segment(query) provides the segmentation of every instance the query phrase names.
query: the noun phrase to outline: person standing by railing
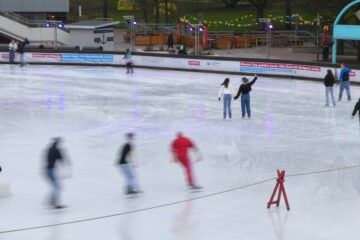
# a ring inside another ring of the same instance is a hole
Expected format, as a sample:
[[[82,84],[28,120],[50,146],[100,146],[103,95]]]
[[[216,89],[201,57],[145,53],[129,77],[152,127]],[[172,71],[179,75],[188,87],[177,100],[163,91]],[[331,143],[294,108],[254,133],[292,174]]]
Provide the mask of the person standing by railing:
[[[10,64],[14,63],[15,55],[16,50],[17,52],[17,45],[15,41],[16,40],[12,40],[9,45],[9,62]]]

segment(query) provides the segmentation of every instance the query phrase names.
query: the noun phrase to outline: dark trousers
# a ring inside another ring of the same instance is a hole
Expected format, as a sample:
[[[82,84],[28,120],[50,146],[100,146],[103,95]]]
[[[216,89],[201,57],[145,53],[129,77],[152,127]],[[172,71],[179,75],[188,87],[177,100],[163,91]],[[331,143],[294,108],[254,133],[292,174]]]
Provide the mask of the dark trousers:
[[[130,63],[126,63],[127,73],[131,73],[129,72],[133,73],[133,70],[132,63],[128,62]]]
[[[241,97],[242,116],[244,118],[246,114],[247,114],[250,119],[251,115],[250,100],[250,94],[246,93],[248,94],[242,94]]]
[[[15,55],[15,51],[13,50],[9,50],[9,63],[14,63]]]

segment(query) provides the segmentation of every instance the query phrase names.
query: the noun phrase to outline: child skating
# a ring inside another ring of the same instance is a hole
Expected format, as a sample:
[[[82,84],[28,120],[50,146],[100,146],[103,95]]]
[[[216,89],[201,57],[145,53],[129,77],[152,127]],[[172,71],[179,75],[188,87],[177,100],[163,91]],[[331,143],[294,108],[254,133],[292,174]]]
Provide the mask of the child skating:
[[[123,58],[124,59],[125,59],[126,63],[127,73],[126,71],[127,74],[135,72],[133,70],[133,58],[131,53],[129,49],[127,49],[125,54]]]
[[[251,112],[250,97],[250,93],[252,89],[251,86],[255,83],[257,79],[257,75],[256,74],[253,80],[249,82],[249,79],[245,77],[242,78],[242,84],[241,84],[237,94],[234,98],[234,100],[237,100],[240,96],[241,94],[241,102],[242,114],[242,118],[246,118],[245,117],[247,113],[248,118],[251,118]]]

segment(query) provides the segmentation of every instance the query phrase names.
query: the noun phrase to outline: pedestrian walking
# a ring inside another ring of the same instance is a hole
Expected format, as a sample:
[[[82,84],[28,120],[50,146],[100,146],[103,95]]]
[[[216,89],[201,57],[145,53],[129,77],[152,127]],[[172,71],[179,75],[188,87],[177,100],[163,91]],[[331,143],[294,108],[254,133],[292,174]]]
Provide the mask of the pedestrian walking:
[[[173,35],[171,32],[168,37],[167,42],[168,50],[173,49],[174,49],[174,45],[173,47],[174,43],[174,40]]]

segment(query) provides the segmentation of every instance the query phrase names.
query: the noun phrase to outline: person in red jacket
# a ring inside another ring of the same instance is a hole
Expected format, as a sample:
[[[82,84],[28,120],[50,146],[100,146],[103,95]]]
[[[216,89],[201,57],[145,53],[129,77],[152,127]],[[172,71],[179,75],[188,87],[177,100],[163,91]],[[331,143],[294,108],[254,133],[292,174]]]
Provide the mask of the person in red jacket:
[[[201,189],[201,187],[197,186],[194,181],[194,179],[191,160],[189,159],[188,152],[189,149],[193,149],[197,154],[198,152],[198,157],[197,161],[200,161],[201,159],[198,149],[191,140],[183,136],[184,135],[181,132],[177,133],[177,138],[172,142],[171,147],[172,152],[174,157],[174,161],[179,163],[182,164],[185,169],[186,174],[189,187],[192,189]]]

